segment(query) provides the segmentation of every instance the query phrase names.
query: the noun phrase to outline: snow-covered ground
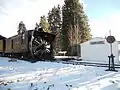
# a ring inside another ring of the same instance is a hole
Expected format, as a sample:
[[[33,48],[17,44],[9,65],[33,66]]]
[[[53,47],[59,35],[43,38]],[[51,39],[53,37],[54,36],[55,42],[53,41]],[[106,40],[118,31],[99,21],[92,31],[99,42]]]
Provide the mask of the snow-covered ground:
[[[108,68],[98,67],[97,67],[78,65],[64,64],[60,63],[50,62],[42,62],[32,63],[24,61],[18,60],[15,62],[9,62],[10,59],[8,58],[0,58],[0,90],[120,90],[120,70],[118,69],[117,68],[118,72],[116,72],[104,71]]]

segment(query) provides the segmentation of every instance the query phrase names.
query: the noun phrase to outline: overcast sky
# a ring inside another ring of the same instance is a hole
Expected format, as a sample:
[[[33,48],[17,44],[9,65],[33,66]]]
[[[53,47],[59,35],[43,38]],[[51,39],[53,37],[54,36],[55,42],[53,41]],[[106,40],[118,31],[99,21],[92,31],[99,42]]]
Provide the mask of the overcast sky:
[[[32,29],[35,27],[35,23],[40,21],[40,16],[45,15],[49,12],[54,5],[56,6],[58,4],[62,5],[64,2],[64,0],[0,0],[0,34],[4,36],[9,37],[13,35],[17,34],[17,29],[18,23],[22,20],[25,24],[27,28],[28,29]],[[109,30],[111,30],[112,34],[115,35],[117,40],[120,40],[120,34],[119,36],[120,28],[120,0],[86,0],[82,1],[84,2],[85,11],[88,16],[89,20],[89,22],[91,29],[91,33],[93,36],[94,37],[104,37],[109,34]]]

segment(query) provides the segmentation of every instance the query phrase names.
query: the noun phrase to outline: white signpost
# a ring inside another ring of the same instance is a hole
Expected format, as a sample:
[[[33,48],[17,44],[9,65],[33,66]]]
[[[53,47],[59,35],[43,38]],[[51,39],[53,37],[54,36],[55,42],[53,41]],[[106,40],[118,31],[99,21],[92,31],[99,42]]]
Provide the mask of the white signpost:
[[[115,56],[113,55],[112,48],[112,43],[116,42],[115,41],[115,37],[113,36],[111,36],[111,31],[110,33],[110,37],[109,35],[106,39],[109,44],[110,44],[110,48],[111,52],[110,56],[108,56],[109,60],[109,66],[107,70],[105,71],[118,71],[116,70],[115,69],[114,60]]]

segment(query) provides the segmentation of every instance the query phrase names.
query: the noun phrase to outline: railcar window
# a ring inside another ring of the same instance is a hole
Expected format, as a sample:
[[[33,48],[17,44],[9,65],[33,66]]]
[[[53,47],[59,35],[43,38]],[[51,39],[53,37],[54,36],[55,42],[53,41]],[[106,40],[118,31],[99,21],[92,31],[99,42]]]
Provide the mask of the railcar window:
[[[13,39],[12,42],[11,48],[13,49]]]

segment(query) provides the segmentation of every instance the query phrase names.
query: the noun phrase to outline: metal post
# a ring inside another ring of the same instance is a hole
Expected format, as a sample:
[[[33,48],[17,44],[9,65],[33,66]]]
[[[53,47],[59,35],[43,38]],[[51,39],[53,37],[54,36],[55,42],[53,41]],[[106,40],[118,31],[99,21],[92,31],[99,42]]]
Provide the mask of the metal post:
[[[118,71],[116,70],[115,70],[114,61],[114,57],[115,57],[112,52],[112,44],[115,40],[116,39],[112,36],[111,35],[111,31],[108,32],[110,32],[110,36],[108,36],[107,41],[109,44],[110,42],[110,49],[111,53],[110,51],[111,55],[109,57],[108,55],[109,61],[109,66],[107,70],[105,71]]]
[[[110,44],[111,54],[112,56],[112,44]]]
[[[112,43],[110,43],[111,54],[112,56]],[[111,37],[111,30],[109,30],[110,35]]]
[[[110,70],[110,56],[108,56],[109,60],[109,65],[108,70]]]

